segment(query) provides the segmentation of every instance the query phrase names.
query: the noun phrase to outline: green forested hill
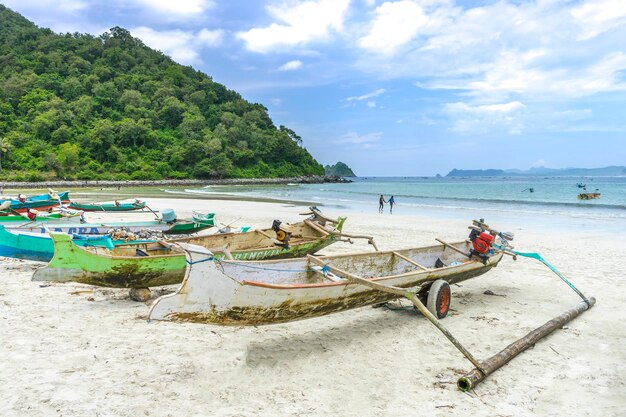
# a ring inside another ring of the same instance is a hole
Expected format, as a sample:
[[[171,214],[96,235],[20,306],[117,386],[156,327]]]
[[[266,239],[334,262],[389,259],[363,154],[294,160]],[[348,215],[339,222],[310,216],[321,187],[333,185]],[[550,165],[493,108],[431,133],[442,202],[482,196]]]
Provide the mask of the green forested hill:
[[[324,175],[324,170],[301,145],[301,138],[289,128],[274,125],[264,105],[248,103],[238,94],[190,67],[179,65],[160,52],[150,49],[124,29],[115,27],[100,37],[81,34],[60,35],[39,27],[0,4],[0,180],[36,180],[54,177],[73,179],[150,179],[173,178],[280,177],[302,175]]]

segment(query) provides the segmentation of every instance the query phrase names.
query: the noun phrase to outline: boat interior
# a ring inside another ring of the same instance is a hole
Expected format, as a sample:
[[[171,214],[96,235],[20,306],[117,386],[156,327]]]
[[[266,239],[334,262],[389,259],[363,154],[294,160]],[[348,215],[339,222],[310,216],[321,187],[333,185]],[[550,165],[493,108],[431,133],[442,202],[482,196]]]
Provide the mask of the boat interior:
[[[163,243],[159,242],[145,243],[138,243],[126,245],[119,245],[110,251],[105,248],[90,247],[86,249],[93,253],[127,257],[145,256],[179,255],[184,252],[177,246],[171,243],[188,243],[204,247],[208,249],[217,251],[222,250],[234,251],[269,248],[282,246],[286,244],[277,239],[277,232],[271,229],[258,229],[243,233],[226,233],[173,239]],[[291,233],[288,244],[293,245],[323,238],[329,235],[303,222],[289,225]]]
[[[434,246],[391,251],[329,256],[314,256],[310,255],[304,258],[250,262],[240,261],[220,261],[220,268],[226,275],[237,281],[259,282],[269,284],[282,285],[299,284],[297,285],[317,284],[343,281],[348,273],[364,278],[373,278],[388,277],[411,273],[425,272],[475,261],[443,245]],[[470,244],[466,242],[452,244],[465,253],[469,253]]]

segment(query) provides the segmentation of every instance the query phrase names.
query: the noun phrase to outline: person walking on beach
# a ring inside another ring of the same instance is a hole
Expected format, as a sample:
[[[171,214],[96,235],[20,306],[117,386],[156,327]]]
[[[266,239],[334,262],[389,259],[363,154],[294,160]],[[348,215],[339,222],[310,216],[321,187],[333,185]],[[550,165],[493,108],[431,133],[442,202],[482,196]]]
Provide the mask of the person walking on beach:
[[[380,195],[379,202],[379,213],[383,213],[384,205],[387,201],[386,202],[383,196],[384,195]]]
[[[389,198],[388,202],[390,206],[390,214],[392,214],[393,208],[394,203],[395,203],[394,197],[393,195]]]

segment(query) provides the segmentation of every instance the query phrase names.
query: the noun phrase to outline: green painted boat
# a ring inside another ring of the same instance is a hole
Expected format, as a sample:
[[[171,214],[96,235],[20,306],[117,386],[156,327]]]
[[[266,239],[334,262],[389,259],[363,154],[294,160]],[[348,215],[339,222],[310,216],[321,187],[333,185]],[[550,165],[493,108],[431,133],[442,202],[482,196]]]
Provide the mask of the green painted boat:
[[[63,232],[69,234],[80,234],[99,235],[106,234],[111,229],[124,228],[131,232],[135,232],[147,229],[161,231],[165,234],[171,235],[188,234],[194,233],[215,226],[215,222],[214,213],[209,213],[202,216],[195,216],[191,220],[171,218],[146,221],[118,222],[82,223],[74,223],[56,222],[51,224],[38,221],[25,223],[20,225],[10,226],[11,230],[23,232],[38,232],[44,234],[50,232]]]
[[[98,211],[111,212],[124,212],[128,211],[141,210],[147,206],[145,201],[136,200],[133,202],[119,202],[117,201],[109,203],[84,203],[70,202],[69,207],[73,209],[87,211],[100,212]]]
[[[35,221],[63,221],[76,218],[78,220],[80,216],[80,213],[73,214],[69,215],[64,215],[60,213],[48,213],[44,212],[37,215]],[[31,222],[34,221],[25,216],[19,215],[0,215],[0,223],[22,223]]]
[[[54,244],[54,256],[49,265],[36,271],[33,276],[33,281],[74,281],[98,286],[128,288],[143,288],[181,283],[186,265],[184,252],[176,243],[183,242],[202,246],[214,252],[216,257],[240,260],[255,260],[297,257],[316,252],[340,239],[344,236],[341,230],[345,217],[327,226],[328,219],[319,219],[311,218],[297,223],[288,225],[282,224],[273,228],[178,239],[148,244],[134,244],[117,246],[110,251],[102,248],[82,248],[74,244],[68,236],[63,234],[50,233]]]

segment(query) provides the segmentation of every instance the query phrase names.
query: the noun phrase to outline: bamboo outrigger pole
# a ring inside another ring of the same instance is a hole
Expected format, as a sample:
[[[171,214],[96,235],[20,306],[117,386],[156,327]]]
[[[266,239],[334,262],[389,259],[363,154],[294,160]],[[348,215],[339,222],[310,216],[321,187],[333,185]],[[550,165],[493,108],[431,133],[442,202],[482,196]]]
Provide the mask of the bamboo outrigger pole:
[[[458,388],[462,391],[467,391],[474,388],[488,376],[517,356],[517,355],[533,345],[538,341],[564,325],[592,307],[596,301],[594,297],[590,297],[564,313],[547,322],[542,326],[530,332],[522,338],[514,342],[492,357],[480,363],[480,366],[466,374],[457,381]]]

